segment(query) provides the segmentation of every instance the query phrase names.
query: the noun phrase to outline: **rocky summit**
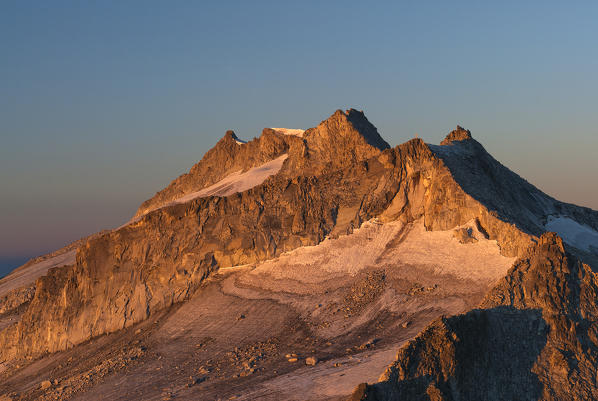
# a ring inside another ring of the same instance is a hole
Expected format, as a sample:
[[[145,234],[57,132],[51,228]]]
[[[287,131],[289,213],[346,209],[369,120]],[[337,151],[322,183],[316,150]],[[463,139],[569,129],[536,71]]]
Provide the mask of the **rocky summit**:
[[[597,400],[598,338],[598,212],[559,201],[545,194],[492,157],[467,129],[458,126],[437,146],[417,138],[391,148],[361,110],[338,110],[312,129],[264,128],[260,136],[245,142],[230,130],[191,169],[141,204],[135,215],[121,227],[98,233],[29,262],[0,280],[0,400],[220,400]]]

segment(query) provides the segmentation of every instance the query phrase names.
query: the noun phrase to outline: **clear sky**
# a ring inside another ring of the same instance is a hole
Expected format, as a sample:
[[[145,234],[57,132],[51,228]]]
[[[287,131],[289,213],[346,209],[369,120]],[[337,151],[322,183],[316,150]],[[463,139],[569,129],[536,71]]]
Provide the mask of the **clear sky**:
[[[265,126],[304,128],[314,126],[338,108],[361,108],[392,146],[417,135],[436,144],[457,124],[465,126],[495,157],[546,192],[562,200],[598,209],[598,2],[502,1],[415,1],[409,2],[287,1],[4,1],[0,3],[0,272],[29,257],[48,252],[92,232],[120,225],[132,215],[139,204],[192,166],[229,128],[246,140],[258,135]]]

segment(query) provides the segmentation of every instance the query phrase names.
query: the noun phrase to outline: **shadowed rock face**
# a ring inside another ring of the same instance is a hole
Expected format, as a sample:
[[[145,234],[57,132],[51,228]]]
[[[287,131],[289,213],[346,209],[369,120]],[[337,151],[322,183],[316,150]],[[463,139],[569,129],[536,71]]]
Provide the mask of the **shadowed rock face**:
[[[582,207],[561,202],[547,195],[504,166],[490,155],[479,142],[472,138],[470,132],[458,127],[442,141],[440,146],[430,145],[431,150],[444,162],[457,182],[465,192],[483,204],[491,211],[495,212],[502,220],[515,224],[519,229],[534,235],[540,235],[546,231],[545,225],[549,216],[569,216],[573,219],[598,230],[598,212]]]
[[[548,327],[547,344],[537,358],[533,371],[538,376],[543,388],[540,399],[553,400],[577,400],[598,398],[598,389],[596,385],[596,367],[598,363],[598,306],[595,302],[598,298],[598,277],[587,264],[581,262],[575,255],[570,253],[559,237],[554,232],[542,235],[538,245],[531,250],[528,256],[517,262],[509,273],[486,297],[480,306],[485,307],[493,307],[497,305],[509,305],[521,310],[528,309],[539,309]]]
[[[510,399],[533,400],[577,400],[596,399],[598,395],[595,376],[598,353],[598,308],[596,304],[598,293],[598,278],[589,267],[567,252],[560,238],[553,233],[546,233],[487,295],[481,305],[483,309],[436,321],[411,342],[399,351],[396,362],[391,365],[379,383],[371,386],[363,385],[356,389],[352,399],[399,400],[495,400]]]
[[[430,326],[411,343],[409,348],[398,353],[401,360],[388,371],[384,382],[370,386],[364,384],[357,388],[353,396],[354,400],[493,400],[513,399],[530,400],[538,399],[541,393],[541,386],[537,377],[531,372],[535,359],[546,342],[545,325],[538,310],[519,310],[501,307],[487,310],[475,310],[460,316],[440,319]],[[496,372],[513,372],[513,374],[501,375]]]

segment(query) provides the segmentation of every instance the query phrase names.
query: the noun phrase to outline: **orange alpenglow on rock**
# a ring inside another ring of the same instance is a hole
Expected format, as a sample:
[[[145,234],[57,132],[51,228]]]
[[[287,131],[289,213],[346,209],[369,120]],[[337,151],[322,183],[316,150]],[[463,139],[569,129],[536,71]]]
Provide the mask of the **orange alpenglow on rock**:
[[[98,233],[30,262],[0,280],[0,393],[26,400],[70,398],[85,399],[161,398],[204,399],[243,397],[250,399],[349,399],[420,399],[444,400],[511,399],[581,400],[598,398],[595,372],[598,368],[598,281],[591,268],[598,269],[598,212],[559,201],[547,195],[494,159],[468,130],[458,126],[437,146],[416,138],[391,148],[361,110],[339,110],[309,129],[265,128],[259,137],[244,142],[230,130],[192,168],[142,204],[133,219],[119,228]]]

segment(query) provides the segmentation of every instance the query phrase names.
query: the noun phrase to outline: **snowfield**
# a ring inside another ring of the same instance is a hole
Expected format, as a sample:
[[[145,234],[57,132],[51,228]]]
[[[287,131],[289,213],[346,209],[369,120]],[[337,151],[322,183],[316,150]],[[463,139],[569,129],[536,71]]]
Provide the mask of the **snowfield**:
[[[282,167],[283,164],[289,155],[285,154],[277,158],[260,166],[252,168],[245,172],[239,171],[231,174],[220,181],[210,186],[198,191],[186,195],[176,200],[170,204],[181,203],[185,203],[197,198],[211,196],[228,196],[238,192],[243,192],[263,183],[269,177],[278,173]]]
[[[306,130],[298,129],[280,128],[276,128],[272,127],[271,129],[277,132],[278,133],[285,135],[292,135],[300,137],[302,137],[305,131]]]
[[[147,212],[140,216],[133,218],[122,225],[116,228],[116,230],[138,221],[145,215],[151,211],[165,207],[188,202],[198,198],[210,196],[218,196],[222,197],[231,195],[238,192],[243,192],[263,183],[269,177],[278,173],[282,167],[284,161],[288,158],[288,154],[283,155],[262,165],[252,168],[245,172],[239,171],[232,173],[220,181],[210,186],[183,196],[171,202],[169,202]]]
[[[598,232],[587,226],[581,224],[574,220],[564,216],[549,216],[548,221],[545,226],[546,230],[555,232],[562,237],[565,242],[581,250],[592,252],[591,246],[597,250],[598,250]]]
[[[317,245],[301,247],[283,254],[279,257],[259,264],[252,270],[251,274],[260,276],[267,275],[277,280],[270,290],[274,291],[281,286],[279,280],[288,280],[283,287],[298,292],[311,293],[315,284],[328,280],[332,277],[353,276],[367,268],[399,264],[403,266],[424,266],[438,275],[449,275],[462,280],[470,280],[485,283],[491,283],[503,277],[517,258],[501,256],[498,244],[495,240],[488,240],[478,231],[473,221],[461,227],[472,229],[473,236],[478,241],[473,244],[461,244],[453,235],[454,230],[440,231],[427,231],[421,220],[406,228],[399,220],[381,225],[368,221],[349,235],[343,235],[336,239],[327,239]],[[260,279],[261,286],[266,286],[268,281]],[[401,235],[404,229],[406,235]]]

